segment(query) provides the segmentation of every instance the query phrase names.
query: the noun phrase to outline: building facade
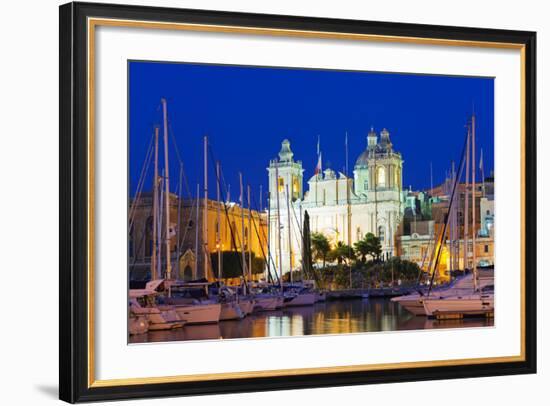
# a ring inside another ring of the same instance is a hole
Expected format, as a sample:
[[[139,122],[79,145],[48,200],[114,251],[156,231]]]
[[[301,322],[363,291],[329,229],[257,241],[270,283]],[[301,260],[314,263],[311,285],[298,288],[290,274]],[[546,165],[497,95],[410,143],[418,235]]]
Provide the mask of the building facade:
[[[188,280],[206,278],[210,281],[216,279],[210,254],[217,253],[218,249],[222,252],[251,252],[254,257],[265,259],[267,242],[267,225],[265,215],[255,210],[244,209],[238,204],[231,202],[220,203],[210,199],[205,203],[205,199],[179,199],[177,195],[170,194],[170,228],[173,232],[170,237],[170,256],[173,279]],[[145,194],[138,201],[133,212],[129,235],[128,265],[131,280],[150,280],[151,274],[154,245],[153,237],[152,194]],[[166,238],[161,238],[161,243],[157,245],[156,255],[160,255],[160,277],[166,277]],[[165,230],[165,222],[160,229]],[[255,280],[262,275],[254,275]]]
[[[307,180],[307,191],[304,192],[304,171],[301,161],[295,161],[288,139],[283,141],[277,159],[271,160],[268,167],[269,187],[269,250],[276,269],[282,268],[283,272],[301,267],[301,248],[303,220],[306,210],[310,218],[310,231],[325,234],[333,246],[339,241],[351,246],[370,232],[380,238],[384,257],[395,255],[395,236],[403,214],[402,172],[403,162],[401,155],[393,149],[389,132],[385,129],[381,131],[380,138],[372,128],[367,137],[367,144],[365,150],[361,152],[354,165],[353,178],[328,168],[323,171],[319,170]]]
[[[476,238],[475,254],[477,266],[489,266],[494,265],[494,180],[492,175],[476,185],[474,212],[476,221],[473,226],[473,213],[471,205],[471,187],[462,182],[457,185],[456,221],[454,227],[448,226],[446,232],[445,242],[440,249],[441,253],[440,261],[437,269],[439,281],[445,281],[449,279],[451,270],[471,269],[473,265],[473,257],[472,228],[475,228]],[[429,271],[430,262],[434,249],[439,249],[435,242],[440,236],[449,213],[450,193],[449,180],[427,192],[408,192],[405,198],[406,204],[404,218],[396,238],[397,254],[404,259],[416,262],[424,271]],[[465,231],[464,222],[468,221],[468,245],[466,248],[464,235]],[[466,198],[470,206],[466,217]]]

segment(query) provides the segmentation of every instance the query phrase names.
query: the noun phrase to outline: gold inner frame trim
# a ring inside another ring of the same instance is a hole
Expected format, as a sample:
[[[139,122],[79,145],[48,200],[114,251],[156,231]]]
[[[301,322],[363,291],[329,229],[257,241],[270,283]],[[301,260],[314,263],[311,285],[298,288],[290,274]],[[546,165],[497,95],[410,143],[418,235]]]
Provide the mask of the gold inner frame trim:
[[[87,38],[88,122],[88,274],[88,388],[134,385],[203,381],[226,379],[260,378],[334,373],[388,370],[402,368],[421,368],[432,367],[488,364],[525,361],[525,223],[521,221],[520,268],[520,336],[521,344],[520,355],[510,356],[409,362],[289,369],[201,374],[154,377],[95,380],[95,371],[94,308],[95,304],[94,251],[94,241],[95,149],[95,27],[100,26],[121,27],[202,32],[233,33],[237,34],[365,41],[440,46],[452,46],[520,50],[520,81],[521,85],[520,118],[520,141],[521,201],[520,205],[521,219],[525,219],[525,137],[526,133],[525,112],[526,105],[525,86],[525,45],[516,43],[477,41],[349,33],[234,26],[161,22],[100,18],[88,18]]]

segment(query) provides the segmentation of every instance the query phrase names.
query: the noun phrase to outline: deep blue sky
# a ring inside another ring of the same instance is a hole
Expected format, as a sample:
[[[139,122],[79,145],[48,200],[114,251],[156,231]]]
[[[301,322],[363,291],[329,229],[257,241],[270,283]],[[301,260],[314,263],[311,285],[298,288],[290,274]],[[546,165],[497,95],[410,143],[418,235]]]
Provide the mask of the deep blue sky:
[[[403,182],[405,188],[411,185],[414,190],[430,186],[430,160],[433,164],[434,186],[443,180],[452,160],[459,161],[464,138],[465,125],[474,107],[476,111],[478,156],[482,147],[485,172],[487,176],[493,168],[494,140],[494,84],[492,78],[481,78],[379,73],[173,63],[133,62],[129,64],[129,145],[130,195],[134,194],[154,125],[162,123],[160,98],[167,98],[170,124],[181,154],[190,188],[194,193],[197,182],[202,182],[202,137],[208,134],[213,152],[221,162],[225,179],[231,186],[231,199],[238,200],[238,172],[243,171],[245,184],[250,184],[257,201],[261,183],[266,191],[268,161],[276,157],[283,139],[288,137],[296,160],[303,160],[305,181],[312,176],[316,161],[317,135],[321,136],[324,168],[329,164],[333,169],[342,171],[345,165],[344,135],[348,132],[350,173],[356,159],[366,146],[366,135],[372,125],[378,132],[384,127],[389,130],[394,147],[404,157]],[[175,190],[177,183],[177,158],[171,145],[171,189]],[[215,197],[214,170],[209,164],[211,197]],[[144,190],[150,190],[152,166]]]

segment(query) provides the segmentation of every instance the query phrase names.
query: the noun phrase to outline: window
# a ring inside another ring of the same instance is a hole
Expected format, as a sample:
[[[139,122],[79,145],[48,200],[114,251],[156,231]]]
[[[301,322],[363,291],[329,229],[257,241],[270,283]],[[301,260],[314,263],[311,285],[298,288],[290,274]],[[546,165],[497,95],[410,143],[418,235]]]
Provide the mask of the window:
[[[377,171],[377,184],[378,186],[385,187],[386,185],[386,180],[385,169],[384,167],[380,167]]]
[[[297,195],[299,192],[299,182],[297,177],[293,177],[293,183],[292,190],[294,195]]]
[[[384,241],[385,233],[384,227],[383,226],[379,226],[378,229],[378,237],[381,243]]]
[[[364,190],[368,190],[368,180],[365,180],[364,183]]]
[[[490,210],[486,210],[486,215],[490,215]]]
[[[278,189],[280,193],[284,192],[284,179],[281,177],[279,177],[278,180]]]
[[[489,245],[485,244],[487,245],[484,245],[484,252],[487,253],[489,252]]]

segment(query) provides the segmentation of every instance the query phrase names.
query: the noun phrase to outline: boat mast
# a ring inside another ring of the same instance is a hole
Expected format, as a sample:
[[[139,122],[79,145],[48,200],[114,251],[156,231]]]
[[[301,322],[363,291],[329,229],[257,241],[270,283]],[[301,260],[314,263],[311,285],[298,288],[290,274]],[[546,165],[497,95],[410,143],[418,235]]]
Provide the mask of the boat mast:
[[[158,211],[159,211],[157,223],[157,245],[158,249],[157,258],[157,268],[159,273],[159,277],[161,277],[162,252],[162,234],[163,212],[163,205],[165,194],[163,189],[164,181],[164,170],[163,168],[159,183],[160,196],[159,198]],[[166,278],[166,275],[163,276]]]
[[[465,182],[464,199],[464,237],[463,268],[465,271],[468,267],[469,239],[469,223],[470,219],[469,212],[469,186],[470,178],[469,180],[470,162],[470,139],[471,135],[470,126],[468,126],[467,131],[466,162]]]
[[[165,199],[166,223],[165,221],[166,229],[166,275],[166,279],[171,279],[171,269],[170,246],[170,209],[169,174],[168,140],[167,110],[167,106],[166,99],[162,98],[161,101],[163,108],[164,139],[164,148],[165,170]]]
[[[473,272],[474,290],[478,290],[478,280],[476,258],[476,175],[476,171],[475,138],[475,114],[472,114],[472,130],[471,134],[472,138],[472,160],[471,165],[472,175],[472,240],[473,252],[472,256],[473,260]]]
[[[158,279],[157,256],[157,240],[158,206],[158,169],[158,143],[159,127],[155,125],[155,144],[154,167],[153,190],[153,242],[151,260],[151,279],[154,280]]]
[[[216,242],[218,262],[218,281],[221,285],[221,277],[222,276],[221,269],[222,258],[221,247],[221,226],[220,219],[221,221],[220,210],[221,206],[220,201],[220,164],[218,160],[216,163],[216,174],[217,196],[216,194],[217,200],[217,219],[216,238]]]
[[[200,186],[198,182],[197,184],[196,195],[196,210],[195,233],[195,262],[193,280],[197,279],[198,271],[198,262],[199,254],[198,250],[199,242],[199,217],[200,195]]]
[[[208,175],[207,158],[208,138],[205,134],[204,139],[204,197],[203,220],[203,263],[204,277],[208,280]]]
[[[250,185],[247,185],[247,189],[248,211],[248,247],[248,256],[249,254],[248,261],[248,275],[249,281],[252,281],[252,253],[251,249],[252,241],[252,231],[251,208],[251,198]]]
[[[242,237],[241,244],[241,250],[243,269],[243,276],[246,287],[247,284],[247,268],[245,250],[245,233],[244,210],[244,200],[243,179],[242,174],[243,173],[239,172],[240,192],[241,219],[241,233]]]
[[[279,275],[280,291],[283,295],[283,282],[282,275],[283,277],[282,262],[282,247],[281,234],[280,229],[281,231],[280,216],[280,204],[279,181],[278,166],[275,167],[276,177],[276,185],[277,221],[277,230],[276,232],[278,236],[279,271]]]
[[[286,184],[286,193],[287,197],[286,202],[287,200],[287,207],[288,229],[288,241],[289,259],[290,277],[290,281],[291,285],[293,283],[292,268],[292,251],[291,230],[290,205],[290,199],[289,186],[290,185]]]
[[[456,223],[455,221],[456,217],[455,215],[456,211],[456,205],[455,207],[456,196],[454,196],[451,202],[451,238],[450,242],[451,248],[451,271],[454,271],[456,268],[456,256],[455,245]],[[451,184],[455,184],[455,165],[454,160],[451,163]]]
[[[271,241],[271,215],[270,217],[271,211],[270,209],[271,205],[271,195],[269,191],[268,190],[267,199],[267,229],[268,227],[267,234],[267,272],[266,279],[268,282],[271,277],[270,267],[271,253],[270,247]],[[260,227],[261,225],[261,219],[260,221]]]
[[[178,192],[179,192],[177,197],[178,201],[177,214],[177,235],[176,244],[177,242],[176,251],[176,263],[175,261],[176,269],[176,278],[178,278],[180,274],[180,266],[181,244],[181,212],[182,194],[182,190],[183,182],[182,184],[183,170],[183,165],[180,161],[179,181],[178,186]]]

